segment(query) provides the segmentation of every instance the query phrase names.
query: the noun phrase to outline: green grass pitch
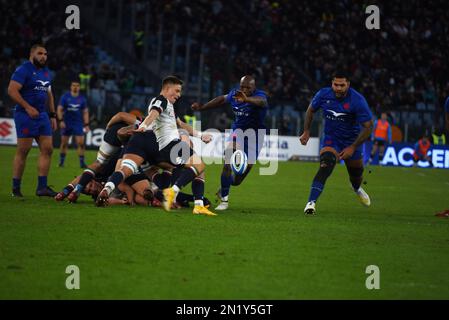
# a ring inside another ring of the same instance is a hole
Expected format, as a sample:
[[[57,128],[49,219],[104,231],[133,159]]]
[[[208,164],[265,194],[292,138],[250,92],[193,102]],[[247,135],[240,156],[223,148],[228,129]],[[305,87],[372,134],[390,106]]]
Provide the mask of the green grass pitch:
[[[52,199],[34,197],[36,183],[37,149],[31,151],[23,181],[24,199],[14,199],[10,195],[14,147],[0,147],[0,299],[449,299],[449,219],[434,217],[435,212],[449,208],[449,170],[430,169],[373,167],[371,173],[365,172],[366,188],[372,199],[372,207],[363,208],[350,188],[345,167],[338,166],[329,180],[317,206],[318,214],[307,218],[302,212],[308,196],[310,184],[317,169],[317,163],[292,162],[280,164],[276,176],[259,176],[255,169],[241,186],[231,189],[230,210],[215,217],[195,216],[187,209],[167,213],[159,209],[139,207],[120,207],[96,208],[86,195],[77,204],[57,203]],[[56,149],[48,182],[59,190],[80,171],[75,151],[68,152],[66,168],[57,168],[58,153]],[[219,184],[220,165],[211,165],[206,168],[206,196],[212,198]],[[80,290],[68,290],[65,285],[67,265],[77,265],[80,270]],[[368,265],[377,265],[380,270],[380,290],[368,290],[365,286]],[[88,152],[87,160],[92,162],[96,153]]]

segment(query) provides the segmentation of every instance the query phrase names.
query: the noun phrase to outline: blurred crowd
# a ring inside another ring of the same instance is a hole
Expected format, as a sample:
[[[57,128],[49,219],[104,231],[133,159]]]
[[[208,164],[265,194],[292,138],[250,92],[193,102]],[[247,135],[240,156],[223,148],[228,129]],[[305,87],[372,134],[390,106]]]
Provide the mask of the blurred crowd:
[[[150,51],[154,54],[157,34],[162,25],[164,29],[164,44],[171,46],[170,35],[175,32],[183,40],[188,33],[195,43],[191,53],[191,74],[195,76],[201,49],[205,54],[205,62],[210,80],[211,96],[224,93],[237,84],[242,75],[250,73],[256,76],[258,87],[268,92],[272,102],[271,116],[277,117],[276,125],[286,134],[296,134],[294,123],[307,107],[311,97],[318,88],[330,84],[330,76],[338,64],[350,71],[352,86],[364,94],[373,110],[378,113],[383,110],[391,111],[393,121],[396,115],[417,111],[428,112],[434,120],[441,115],[443,101],[449,93],[449,66],[444,58],[449,50],[449,3],[443,0],[377,1],[331,0],[300,2],[281,0],[243,0],[235,1],[213,0],[168,0],[152,1],[136,0],[136,31],[144,29],[146,9],[150,12],[149,27]],[[146,94],[153,92],[144,82],[96,45],[86,31],[68,31],[64,29],[65,14],[55,14],[64,11],[60,2],[54,0],[16,2],[0,0],[4,18],[0,19],[0,39],[2,46],[0,53],[0,114],[7,112],[4,101],[7,82],[15,67],[28,56],[29,44],[38,41],[47,42],[49,54],[49,67],[54,73],[54,88],[65,88],[70,78],[81,73],[89,75],[89,87],[95,105],[108,103],[103,90],[110,90],[119,92],[112,98],[121,104],[132,99],[131,91]],[[380,7],[380,30],[369,30],[364,26],[368,15],[364,9],[372,3]],[[178,56],[184,57],[182,50]]]

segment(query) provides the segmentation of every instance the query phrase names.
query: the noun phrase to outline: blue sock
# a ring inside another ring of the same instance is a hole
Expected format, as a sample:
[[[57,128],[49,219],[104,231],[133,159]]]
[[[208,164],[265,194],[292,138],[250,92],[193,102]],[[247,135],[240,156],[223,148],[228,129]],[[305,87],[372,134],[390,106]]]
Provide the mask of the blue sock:
[[[316,202],[317,200],[324,188],[324,185],[321,183],[317,181],[313,181],[311,188],[310,194],[308,202],[312,202],[310,201]]]
[[[65,153],[60,153],[60,163],[61,165],[64,164],[65,159],[66,155]]]
[[[38,176],[38,185],[37,189],[39,190],[44,188],[47,187],[47,176]]]
[[[227,176],[223,173],[222,172],[221,179],[221,197],[225,197],[229,195],[231,185],[233,181],[233,179],[232,174],[228,176]]]
[[[80,164],[81,167],[85,165],[84,158],[85,160],[84,154],[83,156],[79,156],[79,160]]]
[[[70,184],[66,186],[62,191],[65,196],[66,196],[73,191],[74,188],[72,184]]]
[[[21,179],[14,178],[12,179],[13,185],[13,189],[20,189],[21,185]]]

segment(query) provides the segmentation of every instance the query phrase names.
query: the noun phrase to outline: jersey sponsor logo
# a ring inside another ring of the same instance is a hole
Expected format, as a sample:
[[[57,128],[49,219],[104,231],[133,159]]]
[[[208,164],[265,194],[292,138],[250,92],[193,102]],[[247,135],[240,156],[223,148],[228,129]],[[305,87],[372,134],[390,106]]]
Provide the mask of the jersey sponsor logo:
[[[46,86],[50,81],[48,81],[36,80],[36,82],[39,82],[42,86]]]
[[[69,104],[70,108],[66,109],[69,111],[77,111],[80,109],[78,109],[80,106],[80,104]]]
[[[338,117],[346,115],[346,113],[339,113],[333,110],[326,110],[329,112],[336,118],[338,118]]]
[[[41,85],[36,85],[34,88],[34,90],[43,91],[48,91],[48,87],[46,85],[50,83],[50,81],[35,80]]]
[[[331,114],[326,114],[326,118],[330,120],[339,121],[344,121],[346,120],[344,116],[349,115],[346,113],[339,113],[333,110],[328,110],[330,109],[326,110]]]

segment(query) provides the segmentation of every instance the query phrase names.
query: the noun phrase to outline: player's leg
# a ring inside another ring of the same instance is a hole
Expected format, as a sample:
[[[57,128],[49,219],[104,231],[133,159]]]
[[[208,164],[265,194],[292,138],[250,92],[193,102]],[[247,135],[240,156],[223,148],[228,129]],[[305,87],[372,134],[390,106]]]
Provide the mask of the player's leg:
[[[224,153],[224,164],[222,169],[221,178],[220,182],[221,182],[220,188],[217,192],[217,196],[219,197],[220,203],[215,209],[221,211],[228,209],[229,205],[229,196],[231,185],[233,184],[234,178],[231,167],[230,162],[231,164],[231,157],[235,150],[239,147],[235,141],[230,141],[227,146]]]
[[[352,187],[355,192],[359,198],[360,202],[364,205],[368,207],[371,203],[370,198],[363,188],[361,187],[363,180],[363,170],[364,172],[363,163],[363,159],[354,159],[354,155],[352,158],[345,161],[345,163],[349,176]]]
[[[76,136],[75,137],[75,141],[77,145],[77,150],[79,158],[80,167],[83,168],[87,168],[86,164],[85,163],[85,139],[84,135],[78,135]]]
[[[17,197],[23,197],[21,190],[21,181],[25,167],[27,156],[32,146],[33,138],[17,138],[17,145],[16,152],[14,157],[13,166],[12,192],[12,196]]]
[[[379,163],[381,166],[384,157],[385,151],[385,145],[383,142],[379,147]]]
[[[70,136],[61,134],[61,138],[60,147],[59,162],[58,166],[63,168],[65,160],[68,148],[68,144]]]
[[[163,159],[167,159],[173,165],[178,167],[182,166],[182,163],[185,163],[183,170],[179,172],[179,176],[175,181],[171,188],[167,188],[163,190],[164,199],[163,204],[165,210],[169,211],[176,200],[177,195],[184,186],[191,182],[203,172],[205,168],[205,164],[202,160],[185,141],[174,141],[162,150]],[[193,212],[195,214],[202,214],[211,216],[216,215],[210,211],[204,206],[195,206]]]
[[[114,189],[127,178],[133,174],[139,172],[139,166],[144,162],[144,158],[136,154],[128,153],[123,156],[123,158],[121,162],[120,169],[115,171],[109,178],[103,189],[100,193],[98,197],[96,202],[97,206],[106,206],[109,196]]]
[[[320,165],[319,169],[314,178],[312,183],[309,197],[308,202],[304,210],[304,214],[315,214],[315,208],[316,202],[321,194],[324,188],[326,182],[328,178],[332,173],[339,157],[338,153],[336,149],[332,147],[323,147],[320,152]]]
[[[36,195],[41,196],[47,196],[54,197],[58,194],[47,186],[47,178],[49,171],[51,163],[51,158],[53,150],[53,143],[51,135],[41,135],[36,139],[39,147],[40,152],[38,160],[38,184],[36,192]]]
[[[369,163],[371,164],[378,150],[378,140],[374,140],[373,145],[370,156]],[[380,160],[379,161],[380,163]]]

